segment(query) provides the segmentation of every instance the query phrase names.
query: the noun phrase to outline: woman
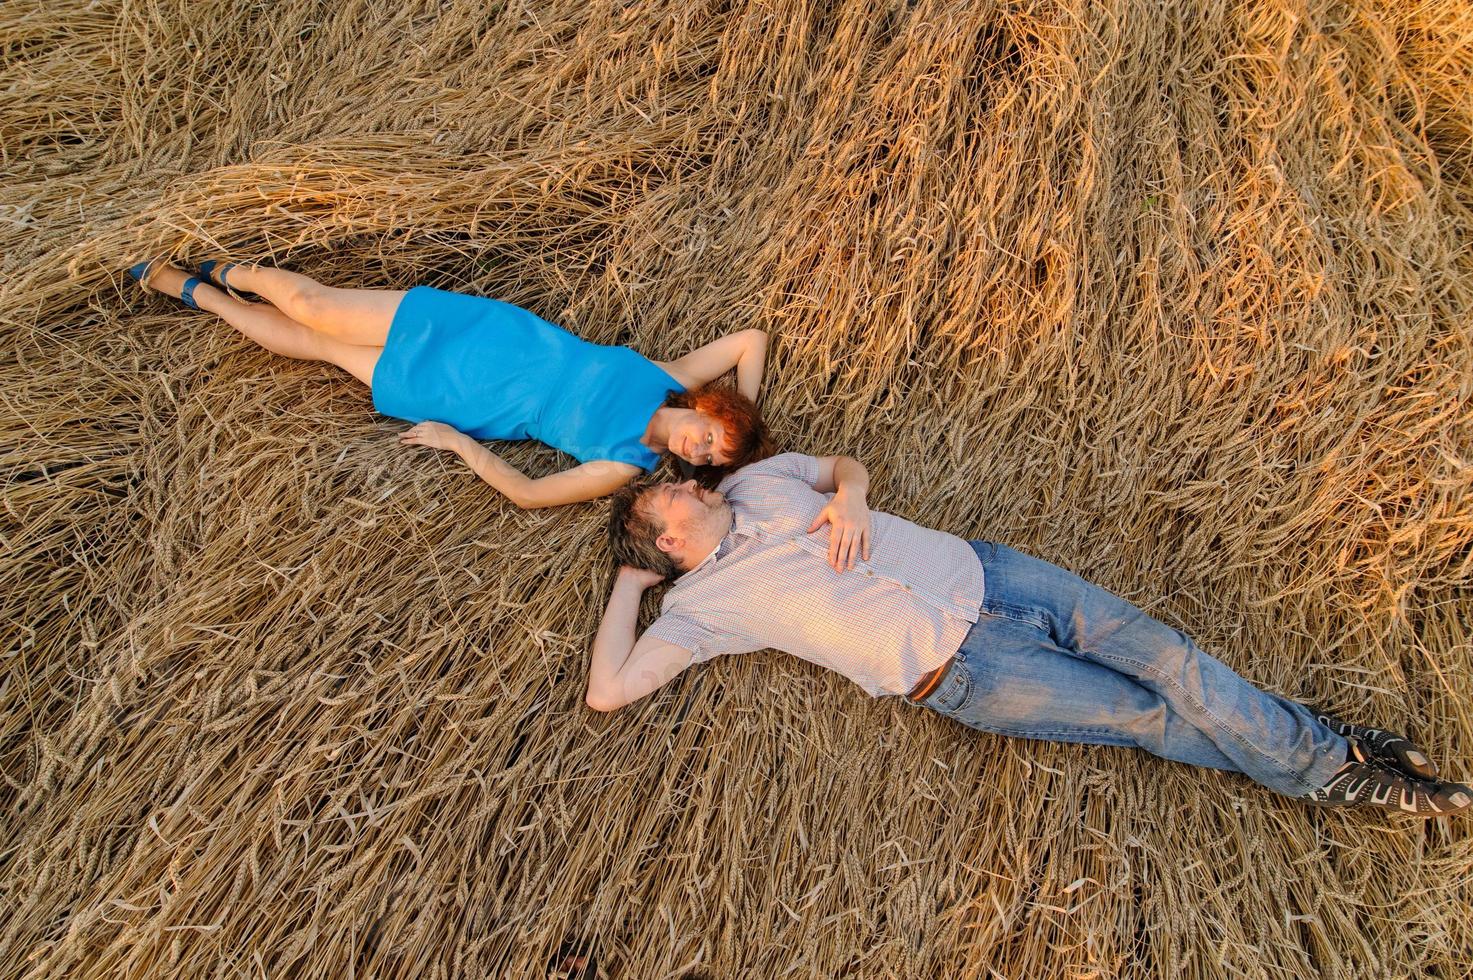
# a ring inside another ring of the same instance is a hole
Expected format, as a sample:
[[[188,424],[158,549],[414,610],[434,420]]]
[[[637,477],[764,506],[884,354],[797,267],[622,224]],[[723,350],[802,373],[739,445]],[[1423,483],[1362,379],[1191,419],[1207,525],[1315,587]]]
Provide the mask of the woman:
[[[128,270],[144,286],[218,315],[264,348],[285,356],[336,364],[370,387],[376,410],[417,424],[400,436],[400,443],[453,451],[487,482],[523,508],[541,508],[604,497],[656,463],[667,450],[695,467],[704,479],[771,454],[769,440],[754,403],[762,380],[767,336],[758,329],[745,330],[721,338],[670,363],[652,361],[628,348],[590,344],[512,304],[420,286],[408,291],[332,288],[295,273],[262,265],[203,263],[198,279],[156,260]],[[478,439],[516,439],[536,438],[574,456],[581,464],[541,478],[530,478],[479,444]],[[735,368],[739,394],[705,386]],[[268,302],[242,302],[235,290],[254,293]]]

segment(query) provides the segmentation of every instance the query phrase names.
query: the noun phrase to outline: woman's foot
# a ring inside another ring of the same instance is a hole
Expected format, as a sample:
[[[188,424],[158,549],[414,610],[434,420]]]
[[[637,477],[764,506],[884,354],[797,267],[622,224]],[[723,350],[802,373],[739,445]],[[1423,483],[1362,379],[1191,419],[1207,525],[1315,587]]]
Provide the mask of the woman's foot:
[[[194,297],[195,289],[204,284],[197,278],[188,276],[185,272],[158,260],[140,263],[128,269],[128,274],[140,283],[142,288],[179,299],[187,306],[194,309],[200,308]]]
[[[229,282],[229,274],[238,267],[237,263],[213,259],[199,263],[198,270],[201,278],[223,290],[229,295],[243,301],[259,301],[260,297],[253,293],[242,292],[232,287]]]

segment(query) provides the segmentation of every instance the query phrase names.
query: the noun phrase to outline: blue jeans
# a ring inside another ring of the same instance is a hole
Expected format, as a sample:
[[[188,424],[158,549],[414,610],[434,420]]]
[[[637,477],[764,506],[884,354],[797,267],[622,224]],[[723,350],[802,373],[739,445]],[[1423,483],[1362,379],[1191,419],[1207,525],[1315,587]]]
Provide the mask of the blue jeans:
[[[985,568],[985,596],[978,621],[969,632],[944,680],[920,703],[968,726],[993,733],[1037,739],[1139,747],[1164,758],[1198,766],[1238,772],[1279,793],[1301,797],[1323,786],[1346,759],[1347,741],[1317,722],[1305,706],[1259,689],[1198,648],[1186,635],[1156,620],[1128,602],[1060,568],[996,543],[971,542]]]

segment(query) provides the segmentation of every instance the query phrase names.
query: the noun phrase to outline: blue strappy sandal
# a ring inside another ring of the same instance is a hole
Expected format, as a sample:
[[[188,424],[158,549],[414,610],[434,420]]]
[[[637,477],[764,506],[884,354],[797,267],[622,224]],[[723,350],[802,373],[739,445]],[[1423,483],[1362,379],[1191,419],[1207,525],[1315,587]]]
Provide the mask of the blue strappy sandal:
[[[193,296],[195,288],[201,285],[201,280],[190,276],[183,284],[178,298],[188,307],[197,310],[199,307]],[[146,281],[157,259],[139,263],[128,269],[128,275],[145,288],[149,288]]]
[[[221,260],[207,260],[198,265],[197,270],[202,278],[225,291],[231,297],[244,300],[254,297],[258,299],[257,294],[237,291],[228,282],[228,272],[235,267],[238,263]]]

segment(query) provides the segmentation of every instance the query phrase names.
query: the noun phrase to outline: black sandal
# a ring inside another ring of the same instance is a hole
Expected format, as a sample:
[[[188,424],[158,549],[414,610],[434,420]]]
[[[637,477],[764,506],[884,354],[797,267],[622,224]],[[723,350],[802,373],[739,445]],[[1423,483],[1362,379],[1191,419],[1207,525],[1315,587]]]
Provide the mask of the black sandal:
[[[1362,745],[1375,757],[1385,762],[1404,774],[1420,780],[1436,780],[1438,768],[1423,750],[1406,737],[1390,731],[1347,723],[1321,710],[1312,709],[1318,722],[1345,738],[1354,739]]]

